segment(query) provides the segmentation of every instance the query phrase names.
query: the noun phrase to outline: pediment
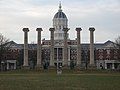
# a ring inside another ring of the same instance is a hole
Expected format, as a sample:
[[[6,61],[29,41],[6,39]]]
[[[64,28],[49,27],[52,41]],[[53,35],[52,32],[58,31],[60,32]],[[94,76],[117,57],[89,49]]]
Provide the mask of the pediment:
[[[114,47],[114,43],[110,41],[107,41],[104,45],[104,47]]]

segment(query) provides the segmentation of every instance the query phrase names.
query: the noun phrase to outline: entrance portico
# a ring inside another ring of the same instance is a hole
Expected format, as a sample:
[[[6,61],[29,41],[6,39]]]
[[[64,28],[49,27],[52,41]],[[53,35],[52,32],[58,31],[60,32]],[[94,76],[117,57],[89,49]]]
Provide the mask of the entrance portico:
[[[96,60],[96,63],[97,69],[117,69],[120,64],[120,62],[115,60]]]

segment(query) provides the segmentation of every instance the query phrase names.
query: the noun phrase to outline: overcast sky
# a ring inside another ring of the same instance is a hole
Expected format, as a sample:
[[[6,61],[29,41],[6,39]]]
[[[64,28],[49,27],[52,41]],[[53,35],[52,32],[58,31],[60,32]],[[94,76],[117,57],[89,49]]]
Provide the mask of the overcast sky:
[[[81,33],[82,37],[82,42],[89,42],[89,32],[88,28],[91,26],[94,26],[96,30],[95,31],[95,42],[104,42],[108,40],[112,40],[112,41],[120,35],[120,0],[61,0],[62,5],[62,9],[63,11],[66,15],[68,19],[68,27],[70,28],[69,32],[70,34],[69,35],[70,39],[75,39],[76,37],[76,33],[75,29],[76,27],[80,27],[83,29]],[[37,35],[36,28],[41,27],[39,28],[43,28],[42,35],[42,39],[44,38],[49,39],[50,35],[49,34],[49,28],[52,27],[52,20],[55,14],[58,10],[59,0],[0,0],[0,33],[1,33],[6,37],[18,43],[23,43],[23,33],[22,28],[28,27],[30,29],[29,36],[29,43],[34,42],[36,42],[36,37]]]

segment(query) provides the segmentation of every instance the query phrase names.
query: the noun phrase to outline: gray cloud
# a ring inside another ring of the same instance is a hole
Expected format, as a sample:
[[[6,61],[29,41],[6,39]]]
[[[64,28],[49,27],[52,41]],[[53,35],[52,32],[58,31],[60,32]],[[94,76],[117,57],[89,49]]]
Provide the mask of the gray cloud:
[[[66,1],[62,1],[63,7],[63,12],[65,12],[68,18],[69,22],[69,27],[72,29],[68,32],[70,32],[70,38],[73,39],[76,37],[76,33],[74,29],[79,26],[80,26],[83,28],[82,35],[82,42],[89,42],[89,32],[88,30],[89,26],[95,26],[96,29],[95,34],[96,39],[94,40],[97,42],[103,42],[109,39],[112,40],[117,37],[120,32],[119,30],[120,26],[120,1],[118,0],[72,0],[64,0]],[[42,27],[44,30],[42,34],[43,38],[45,38],[49,39],[49,35],[50,36],[48,32],[49,27],[52,27],[52,20],[55,13],[57,12],[58,8],[58,3],[59,1],[54,0],[50,0],[50,2],[47,1],[49,0],[0,0],[0,32],[4,34],[4,35],[12,40],[14,40],[19,43],[22,43],[23,41],[23,35],[22,28],[25,27],[29,27],[31,31],[29,33],[29,42],[36,41],[36,33],[35,29],[38,27]],[[71,33],[73,34],[74,32],[74,35],[71,35]]]

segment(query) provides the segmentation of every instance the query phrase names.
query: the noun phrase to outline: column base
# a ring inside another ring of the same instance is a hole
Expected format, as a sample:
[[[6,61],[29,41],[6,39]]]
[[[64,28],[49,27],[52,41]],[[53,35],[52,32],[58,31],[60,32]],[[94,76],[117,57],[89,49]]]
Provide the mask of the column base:
[[[95,64],[89,64],[88,66],[88,70],[96,70],[97,68]]]
[[[30,68],[29,66],[22,66],[22,69],[27,70],[31,69]]]
[[[54,64],[50,64],[50,67],[54,67]]]
[[[36,70],[40,70],[44,68],[40,65],[36,65],[35,68]]]
[[[85,66],[82,64],[76,66],[77,70],[85,70]]]
[[[62,66],[62,69],[70,69],[70,66],[66,65]]]
[[[49,66],[49,69],[53,70],[57,68],[54,66]]]

